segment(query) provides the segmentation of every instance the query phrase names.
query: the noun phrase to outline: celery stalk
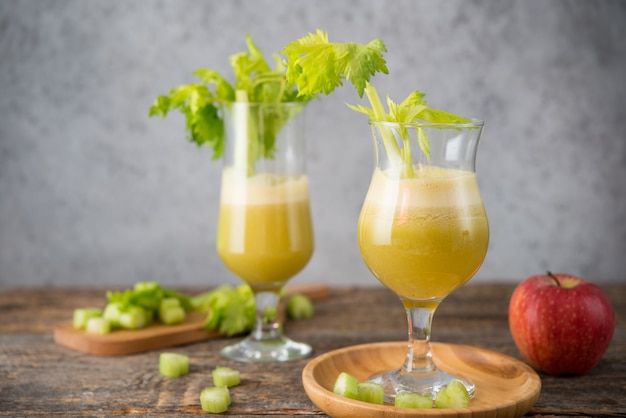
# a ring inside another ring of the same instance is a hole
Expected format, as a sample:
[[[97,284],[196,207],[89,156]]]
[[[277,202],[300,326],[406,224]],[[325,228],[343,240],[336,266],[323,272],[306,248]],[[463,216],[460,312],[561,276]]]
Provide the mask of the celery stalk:
[[[377,38],[366,44],[329,42],[327,33],[319,29],[289,44],[282,50],[287,56],[287,68],[286,75],[287,81],[297,84],[299,95],[329,94],[345,80],[353,84],[360,98],[365,93],[372,108],[347,104],[351,109],[369,116],[371,121],[410,123],[421,121],[429,123],[444,123],[469,122],[465,118],[427,106],[422,92],[414,91],[402,102],[398,104],[387,98],[387,112],[376,90],[370,82],[371,77],[378,73],[389,74],[383,55],[387,50],[383,41]],[[396,171],[403,177],[415,177],[412,160],[410,138],[407,130],[401,128],[398,134],[402,140],[402,149],[398,145],[391,129],[379,127],[384,145],[392,170]],[[419,147],[428,158],[430,151],[428,139],[422,129],[417,127]]]
[[[413,177],[413,170],[410,153],[402,153],[391,130],[380,125],[379,129],[390,164],[393,171],[399,171],[404,170],[407,177]],[[379,96],[376,87],[368,82],[365,87],[364,91],[372,107],[374,114],[374,120],[383,121],[387,120],[387,115]],[[403,155],[404,157],[404,165],[403,162]],[[405,140],[405,147],[407,144]]]
[[[239,173],[248,173],[249,167],[248,161],[249,149],[249,123],[250,121],[249,108],[244,106],[238,106],[239,103],[247,103],[248,99],[247,92],[242,90],[236,90],[236,99],[232,109],[232,115],[235,133],[234,134],[235,147],[234,152],[234,164],[235,170]]]
[[[237,173],[245,173],[246,177],[255,174],[255,162],[262,153],[261,146],[259,142],[259,129],[258,125],[260,114],[256,112],[261,109],[255,106],[252,113],[249,107],[237,105],[242,104],[249,103],[248,93],[244,90],[236,90],[236,101],[233,105],[232,115],[235,133],[234,135],[235,147],[233,159],[233,164]]]

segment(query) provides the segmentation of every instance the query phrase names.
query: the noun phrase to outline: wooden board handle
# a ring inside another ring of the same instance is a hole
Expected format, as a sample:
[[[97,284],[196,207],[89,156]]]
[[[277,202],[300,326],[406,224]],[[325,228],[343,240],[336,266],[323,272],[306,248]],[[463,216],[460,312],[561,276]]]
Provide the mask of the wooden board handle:
[[[301,294],[306,296],[312,300],[319,300],[327,298],[330,296],[331,290],[329,285],[325,283],[304,283],[302,284],[295,284],[287,287],[287,295]]]

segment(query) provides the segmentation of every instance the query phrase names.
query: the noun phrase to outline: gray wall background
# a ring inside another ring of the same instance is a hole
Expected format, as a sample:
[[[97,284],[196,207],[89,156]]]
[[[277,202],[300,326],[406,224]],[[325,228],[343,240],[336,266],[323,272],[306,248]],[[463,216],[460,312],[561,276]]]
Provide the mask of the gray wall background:
[[[430,105],[487,121],[479,153],[478,173],[492,232],[488,257],[474,280],[516,281],[547,269],[567,272],[598,281],[626,280],[626,1],[600,1],[394,0],[306,1],[283,0],[225,1],[5,0],[0,3],[0,286],[128,285],[140,280],[158,280],[167,285],[209,286],[239,281],[222,266],[215,250],[220,164],[211,160],[210,152],[185,142],[182,116],[150,120],[146,114],[154,98],[176,85],[193,81],[192,70],[205,66],[230,74],[228,56],[245,49],[244,36],[247,31],[268,55],[318,27],[329,32],[331,40],[366,42],[376,37],[385,40],[390,76],[377,76],[374,81],[380,91],[400,100],[415,88],[426,92]],[[353,87],[347,86],[309,108],[309,170],[317,249],[311,262],[293,282],[324,281],[336,284],[378,285],[361,261],[355,234],[357,219],[374,164],[366,118],[347,109],[343,102],[358,103]]]

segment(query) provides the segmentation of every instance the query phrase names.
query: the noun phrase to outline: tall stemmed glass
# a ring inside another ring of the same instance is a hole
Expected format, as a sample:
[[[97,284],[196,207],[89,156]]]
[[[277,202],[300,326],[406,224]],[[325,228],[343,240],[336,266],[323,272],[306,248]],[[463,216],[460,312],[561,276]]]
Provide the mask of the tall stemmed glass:
[[[308,180],[305,163],[305,143],[303,105],[296,103],[236,103],[223,104],[226,145],[224,152],[217,241],[217,251],[225,265],[242,280],[249,284],[255,296],[256,308],[256,325],[250,335],[242,341],[222,349],[221,354],[225,357],[244,362],[282,362],[306,357],[312,352],[309,345],[292,341],[283,335],[280,315],[275,315],[283,286],[307,264],[313,252],[314,243],[309,203]]]
[[[437,368],[433,360],[430,345],[431,326],[434,312],[444,298],[471,278],[478,270],[486,256],[489,237],[489,227],[475,172],[476,153],[482,130],[483,121],[473,120],[467,123],[445,124],[370,122],[375,148],[376,165],[358,222],[358,239],[362,256],[367,266],[380,282],[398,295],[406,311],[408,322],[408,350],[403,364],[398,369],[384,372],[369,379],[384,385],[386,400],[392,401],[397,393],[409,391],[433,397],[452,380],[461,380],[473,396],[474,384],[462,376],[454,376]]]

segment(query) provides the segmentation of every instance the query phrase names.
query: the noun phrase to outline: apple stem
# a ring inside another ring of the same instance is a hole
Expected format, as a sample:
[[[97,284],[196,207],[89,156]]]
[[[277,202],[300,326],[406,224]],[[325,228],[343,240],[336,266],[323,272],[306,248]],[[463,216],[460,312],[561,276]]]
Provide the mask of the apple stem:
[[[558,279],[552,272],[548,271],[547,270],[547,275],[553,279],[556,282],[557,286],[561,287],[561,284]]]

